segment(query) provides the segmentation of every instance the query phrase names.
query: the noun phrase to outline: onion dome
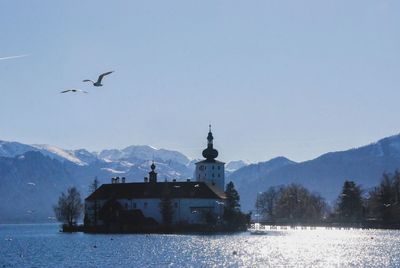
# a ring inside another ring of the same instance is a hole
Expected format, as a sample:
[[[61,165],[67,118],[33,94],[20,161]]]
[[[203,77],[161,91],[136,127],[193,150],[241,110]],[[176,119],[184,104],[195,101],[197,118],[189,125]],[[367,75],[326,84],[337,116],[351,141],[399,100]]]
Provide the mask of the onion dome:
[[[218,152],[217,150],[213,148],[213,136],[211,130],[211,125],[209,125],[209,132],[207,138],[208,142],[207,147],[202,153],[203,157],[210,161],[214,161],[217,156],[218,156]]]

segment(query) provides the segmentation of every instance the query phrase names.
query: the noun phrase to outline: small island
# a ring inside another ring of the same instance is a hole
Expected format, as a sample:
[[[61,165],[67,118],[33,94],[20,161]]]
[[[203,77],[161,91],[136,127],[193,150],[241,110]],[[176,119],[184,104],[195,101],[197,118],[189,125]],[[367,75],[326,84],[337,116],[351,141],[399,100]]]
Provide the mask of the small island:
[[[225,176],[224,163],[217,160],[218,152],[213,146],[213,137],[210,126],[207,138],[207,148],[201,153],[205,159],[196,163],[194,180],[180,181],[158,181],[155,162],[151,163],[149,176],[144,178],[143,182],[128,183],[124,177],[111,178],[111,183],[98,186],[97,180],[93,183],[92,192],[85,200],[84,207],[84,226],[77,226],[71,217],[64,217],[63,231],[82,231],[90,233],[178,233],[199,232],[204,233],[245,231],[250,221],[250,214],[245,214],[240,211],[239,195],[232,182],[228,183],[225,190]],[[60,209],[55,209],[59,219],[63,218],[60,214]]]

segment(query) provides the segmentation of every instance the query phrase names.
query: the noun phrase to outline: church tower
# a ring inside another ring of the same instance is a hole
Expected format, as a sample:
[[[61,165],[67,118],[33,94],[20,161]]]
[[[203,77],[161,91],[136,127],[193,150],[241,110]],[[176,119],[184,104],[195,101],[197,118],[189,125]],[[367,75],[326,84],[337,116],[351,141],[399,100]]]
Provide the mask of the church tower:
[[[157,173],[155,171],[156,166],[155,165],[153,160],[151,167],[151,171],[149,173],[149,182],[152,183],[157,183]]]
[[[216,186],[220,188],[223,192],[225,187],[224,171],[224,167],[225,163],[217,160],[216,159],[218,155],[218,151],[213,148],[213,136],[211,130],[211,125],[209,125],[209,132],[207,138],[207,149],[203,150],[202,155],[206,159],[196,163],[195,174],[195,180],[199,182],[205,182]]]

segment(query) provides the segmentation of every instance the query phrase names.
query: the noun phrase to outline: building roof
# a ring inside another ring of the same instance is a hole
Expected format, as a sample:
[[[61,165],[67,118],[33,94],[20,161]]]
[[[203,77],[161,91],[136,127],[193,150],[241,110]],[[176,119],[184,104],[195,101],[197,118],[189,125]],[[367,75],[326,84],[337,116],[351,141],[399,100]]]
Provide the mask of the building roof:
[[[224,192],[217,187],[204,182],[159,182],[157,183],[126,183],[104,184],[99,187],[95,192],[85,199],[86,201],[90,201],[98,199],[156,199],[161,198],[166,188],[169,190],[172,199],[180,198],[201,199],[226,199]]]
[[[200,161],[195,163],[195,164],[202,163],[215,163],[224,164],[226,163],[213,159],[207,159]]]

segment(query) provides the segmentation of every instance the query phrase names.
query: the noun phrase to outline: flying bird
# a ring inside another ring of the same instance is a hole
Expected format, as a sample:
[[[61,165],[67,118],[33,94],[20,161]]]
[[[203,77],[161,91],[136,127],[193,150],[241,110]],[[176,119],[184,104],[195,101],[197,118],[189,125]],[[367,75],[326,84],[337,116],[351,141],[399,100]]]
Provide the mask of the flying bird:
[[[88,92],[83,90],[77,89],[68,89],[70,90],[66,90],[59,92],[62,93],[66,93],[71,92],[75,93],[79,92],[84,93],[88,93]]]
[[[104,76],[108,75],[114,72],[115,71],[110,71],[105,73],[104,73],[100,75],[99,76],[97,81],[95,82],[89,79],[86,79],[82,81],[85,82],[92,82],[93,84],[93,86],[99,87],[104,85],[101,84],[103,77],[104,79]]]

